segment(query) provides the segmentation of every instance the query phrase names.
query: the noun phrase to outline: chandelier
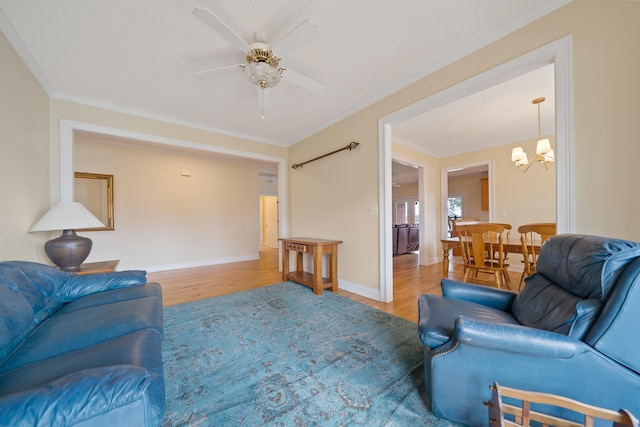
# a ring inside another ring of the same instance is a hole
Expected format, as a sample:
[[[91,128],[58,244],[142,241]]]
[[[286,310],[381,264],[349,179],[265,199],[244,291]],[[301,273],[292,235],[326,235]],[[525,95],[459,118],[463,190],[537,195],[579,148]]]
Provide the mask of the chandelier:
[[[532,164],[539,162],[543,164],[548,171],[548,164],[555,161],[554,153],[548,138],[542,139],[541,137],[540,114],[540,103],[546,101],[544,97],[533,99],[532,103],[537,105],[538,109],[538,138],[535,157],[531,163],[529,163],[528,158],[522,147],[516,147],[512,149],[512,155],[511,159],[519,169],[521,169],[523,173],[527,171]]]

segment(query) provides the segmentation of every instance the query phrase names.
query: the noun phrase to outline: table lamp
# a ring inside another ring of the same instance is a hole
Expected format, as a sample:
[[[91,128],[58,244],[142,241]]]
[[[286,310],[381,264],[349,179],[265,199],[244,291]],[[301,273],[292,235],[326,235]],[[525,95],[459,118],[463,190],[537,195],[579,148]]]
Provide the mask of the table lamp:
[[[52,262],[64,271],[77,271],[92,249],[92,239],[76,235],[75,229],[102,227],[105,225],[80,203],[76,202],[60,202],[49,210],[29,231],[32,232],[62,230],[62,235],[45,243],[45,252]]]

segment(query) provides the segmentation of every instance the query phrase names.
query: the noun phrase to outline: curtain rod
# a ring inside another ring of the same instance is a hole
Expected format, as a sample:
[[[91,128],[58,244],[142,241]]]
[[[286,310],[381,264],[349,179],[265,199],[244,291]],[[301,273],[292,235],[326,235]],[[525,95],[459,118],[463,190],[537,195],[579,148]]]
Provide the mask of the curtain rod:
[[[359,144],[359,143],[354,141],[342,148],[331,152],[312,159],[301,163],[293,164],[292,167],[293,169],[297,169],[308,163],[315,161],[334,154],[348,149],[350,151],[356,148]]]

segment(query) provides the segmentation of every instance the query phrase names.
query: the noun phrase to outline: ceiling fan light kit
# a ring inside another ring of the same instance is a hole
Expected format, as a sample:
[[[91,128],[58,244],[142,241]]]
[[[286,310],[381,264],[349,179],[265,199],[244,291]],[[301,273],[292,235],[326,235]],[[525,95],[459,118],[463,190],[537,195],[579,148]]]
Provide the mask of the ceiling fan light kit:
[[[284,77],[283,72],[288,69],[279,65],[281,59],[274,54],[272,49],[267,43],[268,38],[266,33],[260,31],[254,32],[255,43],[250,45],[235,32],[210,10],[205,8],[194,8],[193,14],[229,41],[233,47],[240,50],[245,56],[246,64],[240,64],[220,67],[195,73],[195,78],[204,78],[230,70],[236,67],[242,68],[246,78],[252,84],[258,86],[259,104],[264,114],[264,109],[269,103],[265,98],[268,94],[267,89],[277,86],[282,78],[314,93],[319,94],[323,92],[325,85],[318,81],[289,69]],[[317,34],[317,28],[310,21],[305,20],[290,32],[281,40],[273,46],[286,54],[295,50],[312,40]]]
[[[520,170],[524,173],[530,168],[530,166],[536,162],[542,163],[547,170],[549,169],[548,164],[555,161],[554,152],[551,147],[550,140],[546,138],[545,139],[541,139],[540,113],[540,104],[546,100],[543,96],[532,100],[532,103],[537,105],[538,109],[538,138],[536,150],[536,155],[533,161],[530,164],[526,153],[521,146],[512,148],[512,155],[511,159]]]
[[[245,54],[247,63],[244,67],[244,73],[250,83],[257,85],[262,89],[274,87],[280,82],[284,68],[279,68],[278,65],[280,59],[273,55],[272,51],[261,48],[255,48]]]

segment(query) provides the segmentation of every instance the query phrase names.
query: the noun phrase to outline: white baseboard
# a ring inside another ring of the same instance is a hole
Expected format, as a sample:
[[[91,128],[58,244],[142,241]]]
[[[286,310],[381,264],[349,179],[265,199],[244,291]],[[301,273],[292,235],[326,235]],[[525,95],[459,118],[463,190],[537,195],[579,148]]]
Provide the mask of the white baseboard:
[[[378,301],[381,301],[379,289],[375,289],[367,287],[357,284],[343,280],[338,280],[338,288],[368,298]]]
[[[237,262],[250,261],[259,259],[259,254],[255,254],[253,255],[246,255],[237,257],[223,258],[211,260],[192,261],[180,263],[152,266],[137,268],[130,268],[133,269],[144,270],[150,273],[157,272],[180,269],[209,266],[231,263]]]

